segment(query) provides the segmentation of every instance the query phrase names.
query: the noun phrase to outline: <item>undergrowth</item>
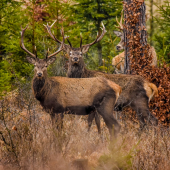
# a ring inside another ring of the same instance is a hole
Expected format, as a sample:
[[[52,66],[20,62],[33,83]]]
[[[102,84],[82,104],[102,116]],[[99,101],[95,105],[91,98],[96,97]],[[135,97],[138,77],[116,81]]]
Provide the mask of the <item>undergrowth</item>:
[[[139,131],[138,124],[133,124],[133,122],[125,119],[122,119],[126,122],[120,121],[122,127],[121,132],[116,140],[110,142],[108,130],[102,120],[102,131],[101,135],[98,135],[96,126],[94,123],[89,133],[87,130],[87,116],[64,115],[64,128],[60,131],[52,128],[51,122],[49,114],[45,112],[39,104],[34,98],[30,89],[26,87],[22,87],[9,94],[0,101],[0,166],[5,170],[18,169],[27,170],[40,170],[38,169],[51,170],[80,169],[80,166],[75,166],[75,162],[81,162],[81,166],[85,169],[107,170],[128,169],[126,170],[135,169],[162,169],[167,170],[170,166],[170,132],[168,128],[159,127],[153,128],[149,127],[142,132]]]

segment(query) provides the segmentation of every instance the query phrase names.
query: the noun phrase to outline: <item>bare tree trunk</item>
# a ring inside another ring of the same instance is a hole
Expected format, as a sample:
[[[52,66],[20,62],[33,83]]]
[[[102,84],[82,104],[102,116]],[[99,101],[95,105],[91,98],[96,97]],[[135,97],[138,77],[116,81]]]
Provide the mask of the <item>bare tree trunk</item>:
[[[98,56],[99,62],[99,66],[102,66],[102,47],[100,42],[99,41],[97,45],[98,51]],[[100,31],[101,20],[98,19],[97,24],[97,29],[99,33],[100,36],[101,29]],[[100,0],[97,0],[98,7],[97,12],[99,15],[100,13]]]
[[[152,38],[154,29],[153,26],[153,0],[150,0],[150,45],[152,46],[153,45]]]
[[[0,44],[0,62],[2,61],[2,57],[3,51],[2,53],[3,48]],[[1,24],[2,21],[1,10],[0,13],[0,26],[2,23]]]
[[[32,1],[33,9],[32,22],[33,31],[32,42],[32,47],[33,51],[32,49],[34,55],[35,53],[35,0]]]
[[[56,12],[57,26],[57,39],[59,39],[60,35],[59,22],[59,10],[58,5],[59,7],[58,3],[59,4],[58,0],[56,2]]]
[[[97,46],[98,50],[98,56],[99,62],[99,66],[102,66],[102,62],[103,64],[102,59],[102,47],[100,41]]]
[[[127,74],[131,74],[131,70],[130,65],[131,67],[130,60],[130,59],[133,55],[133,57],[137,56],[138,57],[142,57],[144,53],[144,48],[143,48],[147,43],[147,36],[146,29],[145,16],[146,8],[145,3],[138,0],[136,4],[135,2],[137,1],[131,0],[124,0],[124,34],[125,52],[125,60],[124,69],[125,67],[124,73]],[[136,54],[139,52],[140,52],[140,56]],[[138,47],[139,51],[135,51]]]
[[[102,47],[100,42],[97,43],[97,47],[98,51],[97,49],[98,53],[98,56],[99,66],[102,66]],[[101,33],[101,29],[100,28],[101,22],[99,19],[97,23],[97,29],[100,36]]]

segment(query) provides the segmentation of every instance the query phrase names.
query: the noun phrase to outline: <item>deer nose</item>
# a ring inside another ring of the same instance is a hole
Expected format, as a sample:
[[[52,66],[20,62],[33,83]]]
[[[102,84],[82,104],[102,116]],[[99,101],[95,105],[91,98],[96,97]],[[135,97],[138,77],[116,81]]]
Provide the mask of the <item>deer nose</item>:
[[[74,57],[74,61],[78,61],[79,60],[78,57]]]
[[[116,49],[119,50],[120,50],[121,47],[120,46],[116,46]]]
[[[41,77],[42,75],[43,74],[39,72],[38,74],[37,72],[38,77]]]

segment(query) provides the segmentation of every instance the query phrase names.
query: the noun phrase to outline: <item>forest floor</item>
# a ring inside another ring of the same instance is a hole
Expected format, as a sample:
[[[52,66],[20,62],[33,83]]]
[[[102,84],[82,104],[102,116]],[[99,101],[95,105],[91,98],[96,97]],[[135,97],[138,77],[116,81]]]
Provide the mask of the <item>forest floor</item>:
[[[12,93],[3,100],[0,101],[0,158],[0,170],[13,170],[17,169],[28,170],[74,170],[78,169],[87,170],[117,170],[124,169],[128,170],[135,169],[169,170],[170,164],[170,129],[160,126],[154,128],[149,126],[144,131],[140,132],[138,123],[133,122],[127,118],[119,119],[119,121],[122,127],[117,139],[111,142],[110,139],[108,130],[101,117],[101,125],[102,133],[99,135],[94,121],[89,133],[88,128],[87,116],[64,115],[64,125],[62,131],[60,131],[53,129],[51,124],[50,115],[44,111],[37,101],[33,97],[30,92],[23,94],[22,93],[18,94]]]

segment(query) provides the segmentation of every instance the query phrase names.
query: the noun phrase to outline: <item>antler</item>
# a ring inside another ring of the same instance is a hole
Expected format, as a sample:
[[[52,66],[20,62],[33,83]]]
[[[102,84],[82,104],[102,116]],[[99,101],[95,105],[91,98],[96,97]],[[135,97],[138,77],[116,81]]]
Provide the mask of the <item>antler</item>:
[[[27,50],[24,45],[23,38],[24,40],[24,35],[25,31],[28,27],[28,24],[23,30],[21,26],[21,28],[22,32],[21,30],[21,40],[20,45],[22,49],[32,56],[32,57],[37,58],[37,52],[36,55],[35,55]],[[59,49],[59,50],[48,56],[49,48],[46,56],[46,58],[49,57],[49,58],[57,54],[61,51],[63,50],[64,37],[63,40],[61,43],[61,45]],[[64,32],[63,31],[63,36],[64,36]],[[36,48],[35,46],[35,50],[36,52]]]
[[[47,25],[43,24],[46,28],[49,34],[54,41],[56,41],[61,44],[62,42],[59,40],[52,34],[51,29],[53,25],[54,25],[57,20],[56,19],[50,27],[47,22]]]
[[[71,48],[72,46],[72,45],[67,36],[66,38],[70,46]]]
[[[122,25],[123,17],[123,9],[121,12],[121,18],[119,23],[116,15],[116,20],[119,26],[115,26],[121,30],[123,30],[123,23]]]
[[[82,46],[82,38],[81,36],[80,48],[86,46],[90,46],[97,43],[98,42],[102,39],[106,32],[107,32],[103,23],[102,24],[102,28],[101,26],[102,32],[103,33],[99,36],[97,31],[97,36],[95,40],[96,41],[91,42],[93,43],[87,44]]]
[[[53,25],[54,25],[57,20],[56,19],[50,27],[47,22],[47,25],[43,24],[46,28],[49,34],[53,40],[61,44],[62,44],[62,42],[59,40],[52,34],[51,29]],[[63,43],[64,47],[65,46],[68,46],[69,48],[69,45],[72,47],[71,43],[68,39],[68,36],[64,37],[64,30],[62,27],[62,32],[61,33],[63,37],[63,38],[65,42],[65,38],[66,38],[68,42],[70,44],[68,45]]]
[[[92,43],[84,45],[85,46],[90,46],[100,41],[103,37],[107,31],[106,30],[103,23],[102,24],[102,28],[101,26],[102,32],[103,33],[99,36],[97,31],[97,36],[95,40],[95,41],[92,42]],[[50,27],[47,22],[47,25],[43,24],[46,28],[49,34],[53,40],[61,44],[62,42],[59,40],[52,34],[51,29],[54,24],[56,21],[56,19]],[[66,38],[68,42],[69,44],[70,45],[65,44],[63,45],[68,46],[72,47],[72,45],[67,36]],[[82,44],[82,38],[81,36],[80,48],[83,47]]]
[[[61,43],[60,48],[58,49],[59,50],[54,53],[48,56],[48,57],[49,58],[59,53],[59,52],[63,50],[63,47],[65,39],[64,34],[64,30],[62,26],[61,32],[63,39]],[[48,55],[49,49],[48,50],[47,55]],[[47,58],[47,57],[46,56],[46,58]]]
[[[36,58],[36,55],[35,55],[26,49],[23,41],[24,37],[25,30],[28,28],[28,24],[24,29],[21,27],[21,36],[20,47],[30,55],[35,58]],[[36,48],[35,47],[35,49],[36,49]]]

